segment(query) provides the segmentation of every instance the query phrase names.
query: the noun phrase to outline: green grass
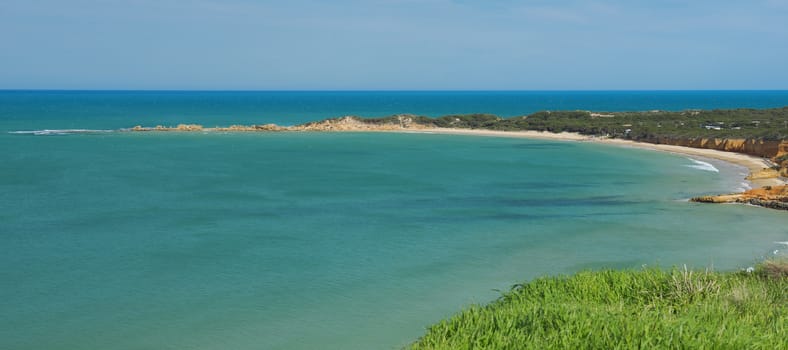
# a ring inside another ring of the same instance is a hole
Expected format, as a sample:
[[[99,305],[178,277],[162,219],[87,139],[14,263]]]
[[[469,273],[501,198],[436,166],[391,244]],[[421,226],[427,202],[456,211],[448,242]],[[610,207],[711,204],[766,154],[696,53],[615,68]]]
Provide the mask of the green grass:
[[[486,306],[473,306],[450,318],[430,327],[425,335],[409,348],[418,349],[788,349],[788,261],[770,261],[760,265],[753,273],[741,272],[725,273],[679,269],[668,271],[659,269],[586,271],[569,277],[545,277],[515,286],[496,301]]]

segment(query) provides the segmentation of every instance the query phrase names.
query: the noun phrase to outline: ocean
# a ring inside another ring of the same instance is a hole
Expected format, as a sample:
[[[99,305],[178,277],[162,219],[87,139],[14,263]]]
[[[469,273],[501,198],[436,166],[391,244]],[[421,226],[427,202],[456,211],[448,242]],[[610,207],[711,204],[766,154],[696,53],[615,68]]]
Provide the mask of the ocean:
[[[746,169],[718,161],[591,143],[448,135],[369,133],[129,133],[112,131],[130,127],[198,123],[206,126],[273,123],[289,125],[340,115],[382,116],[405,112],[436,117],[444,114],[483,112],[515,117],[541,110],[592,110],[599,111],[782,107],[788,104],[788,91],[437,92],[268,92],[0,91],[0,344],[5,349],[397,349],[416,339],[425,327],[473,303],[488,303],[513,284],[546,274],[569,274],[583,269],[687,266],[723,270],[743,269],[780,248],[776,241],[788,241],[785,212],[740,205],[706,205],[686,202],[691,196],[729,192],[741,187]],[[18,134],[13,132],[67,129],[109,130],[90,134]]]

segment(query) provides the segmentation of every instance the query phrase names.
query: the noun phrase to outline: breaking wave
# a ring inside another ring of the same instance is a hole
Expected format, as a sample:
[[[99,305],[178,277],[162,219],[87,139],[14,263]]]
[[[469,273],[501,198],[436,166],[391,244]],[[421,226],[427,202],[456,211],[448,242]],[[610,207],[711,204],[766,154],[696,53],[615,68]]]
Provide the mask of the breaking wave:
[[[685,166],[705,171],[715,172],[719,173],[719,170],[711,164],[706,162],[701,161],[690,158],[687,158],[695,164]]]
[[[741,182],[739,187],[737,187],[737,191],[740,192],[744,192],[752,189],[752,187],[749,183],[745,182]]]
[[[61,135],[81,134],[85,134],[108,133],[116,130],[109,130],[87,129],[45,129],[43,130],[34,130],[12,131],[8,132],[11,134],[30,135],[40,136]]]

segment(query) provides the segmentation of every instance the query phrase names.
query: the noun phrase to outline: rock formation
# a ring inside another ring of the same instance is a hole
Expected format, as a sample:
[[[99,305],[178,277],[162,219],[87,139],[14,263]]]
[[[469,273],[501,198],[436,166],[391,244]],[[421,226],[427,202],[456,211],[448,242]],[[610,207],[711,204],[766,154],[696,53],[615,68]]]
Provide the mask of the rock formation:
[[[711,203],[743,203],[761,206],[776,209],[788,210],[788,184],[781,186],[766,186],[761,188],[749,190],[741,193],[712,196],[704,196],[693,198],[690,200],[694,202]]]
[[[175,127],[158,125],[152,128],[138,125],[128,130],[137,132],[156,131],[176,131],[183,132],[206,131],[235,132],[272,131],[387,131],[409,129],[423,129],[432,127],[432,126],[418,123],[414,120],[414,116],[410,115],[397,115],[392,117],[377,119],[369,119],[352,116],[347,116],[302,124],[294,126],[279,126],[275,124],[255,125],[233,125],[226,127],[222,127],[206,128],[201,125],[195,124],[180,124]]]
[[[339,118],[322,120],[322,121],[308,123],[291,127],[287,129],[294,131],[386,131],[408,129],[424,129],[430,126],[415,122],[413,116],[409,115],[397,115],[391,118],[384,118],[382,121],[373,119],[365,119],[354,116],[346,116]]]

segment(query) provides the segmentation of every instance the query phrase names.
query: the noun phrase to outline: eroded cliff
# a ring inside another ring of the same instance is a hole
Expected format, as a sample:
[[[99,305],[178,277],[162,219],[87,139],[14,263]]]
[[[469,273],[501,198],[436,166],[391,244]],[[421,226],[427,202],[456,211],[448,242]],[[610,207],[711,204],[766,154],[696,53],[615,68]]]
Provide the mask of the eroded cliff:
[[[706,203],[743,203],[750,204],[777,209],[788,210],[788,184],[781,186],[766,186],[761,188],[749,190],[741,193],[729,194],[714,196],[704,196],[692,198],[690,201]]]
[[[659,137],[640,140],[637,141],[697,148],[713,149],[723,151],[741,153],[760,157],[773,158],[788,153],[788,142],[784,141],[757,140],[753,139],[698,138],[677,138]]]

